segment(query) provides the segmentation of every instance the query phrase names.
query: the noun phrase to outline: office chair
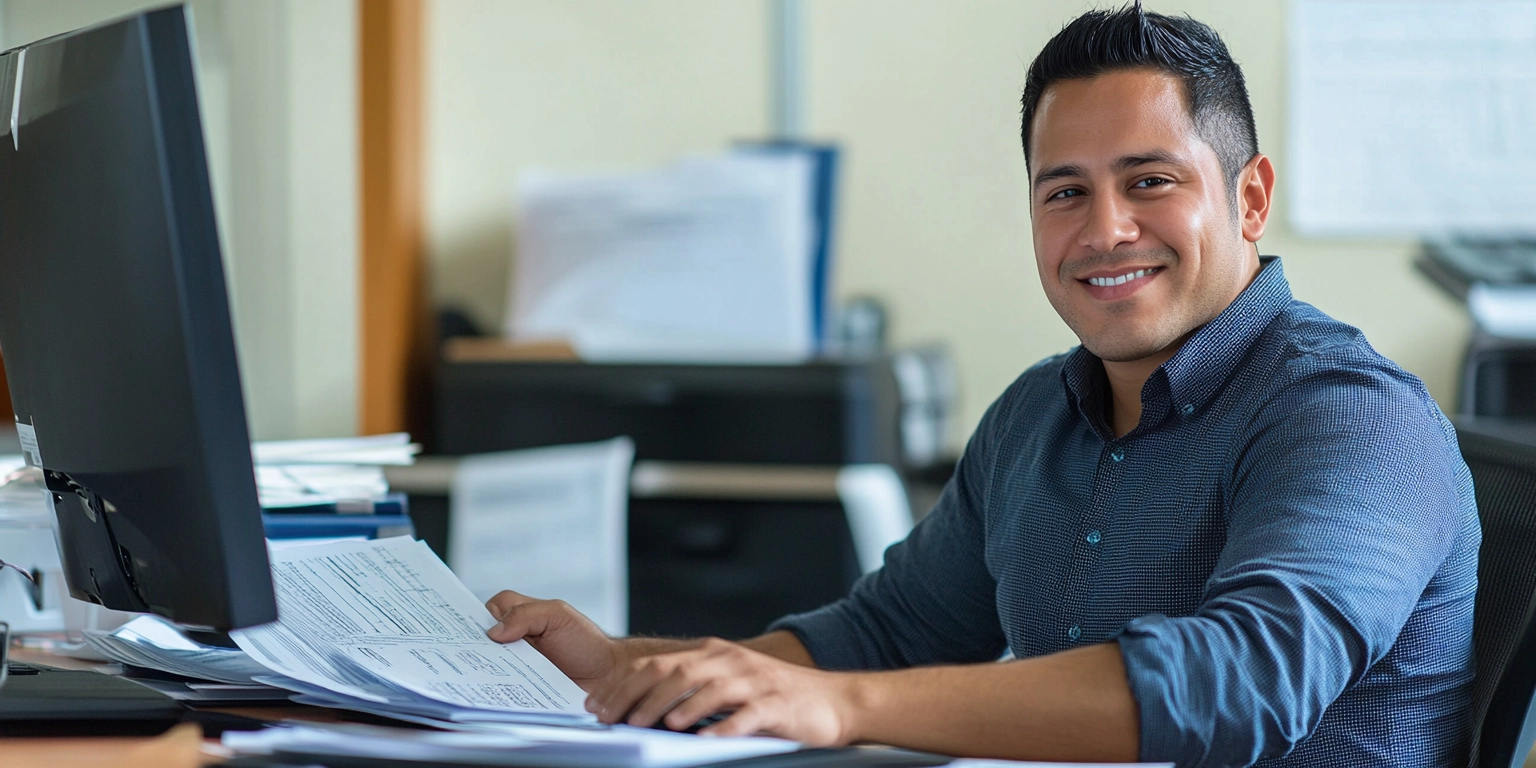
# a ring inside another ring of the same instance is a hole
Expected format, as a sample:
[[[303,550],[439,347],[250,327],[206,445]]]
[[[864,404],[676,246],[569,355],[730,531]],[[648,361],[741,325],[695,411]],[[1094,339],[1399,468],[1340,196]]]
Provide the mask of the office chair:
[[[1536,738],[1536,613],[1536,481],[1536,445],[1511,441],[1470,420],[1457,425],[1461,451],[1473,475],[1483,535],[1480,557],[1474,628],[1474,646],[1477,659],[1473,698],[1474,725],[1470,764],[1475,768],[1519,768],[1524,765]]]

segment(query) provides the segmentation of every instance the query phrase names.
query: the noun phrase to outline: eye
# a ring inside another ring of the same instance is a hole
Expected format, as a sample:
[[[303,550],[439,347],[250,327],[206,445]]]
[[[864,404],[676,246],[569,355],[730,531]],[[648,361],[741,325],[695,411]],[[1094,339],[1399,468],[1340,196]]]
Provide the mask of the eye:
[[[1137,181],[1133,186],[1133,188],[1147,189],[1171,183],[1171,180],[1161,177],[1150,177]]]
[[[1065,188],[1051,195],[1047,200],[1056,200],[1079,196],[1082,194],[1082,190],[1075,188]]]

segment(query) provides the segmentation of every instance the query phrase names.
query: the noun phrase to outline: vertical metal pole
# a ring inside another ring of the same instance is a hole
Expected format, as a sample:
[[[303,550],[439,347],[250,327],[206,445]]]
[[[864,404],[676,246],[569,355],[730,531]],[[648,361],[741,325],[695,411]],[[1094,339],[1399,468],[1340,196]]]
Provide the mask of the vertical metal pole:
[[[772,126],[775,139],[792,140],[802,138],[804,131],[803,77],[804,73],[804,32],[802,0],[770,0],[772,40]]]

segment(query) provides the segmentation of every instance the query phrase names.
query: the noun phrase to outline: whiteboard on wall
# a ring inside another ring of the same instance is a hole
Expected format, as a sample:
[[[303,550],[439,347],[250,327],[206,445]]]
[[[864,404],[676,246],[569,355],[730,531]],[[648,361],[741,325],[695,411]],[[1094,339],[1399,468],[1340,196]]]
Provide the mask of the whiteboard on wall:
[[[1290,43],[1289,198],[1293,226],[1307,235],[1434,235],[1450,233],[1536,234],[1536,0],[1293,0]]]

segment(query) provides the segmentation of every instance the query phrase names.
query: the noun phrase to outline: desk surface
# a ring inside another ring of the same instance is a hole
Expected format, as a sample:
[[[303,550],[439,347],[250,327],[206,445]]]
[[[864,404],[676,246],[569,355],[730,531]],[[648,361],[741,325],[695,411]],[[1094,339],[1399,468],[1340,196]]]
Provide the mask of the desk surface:
[[[221,762],[222,758],[217,739],[204,739],[197,725],[182,725],[158,737],[0,737],[0,768],[61,768],[65,766],[97,766],[101,768],[189,768]],[[340,719],[336,710],[294,704],[286,706],[215,708],[211,711],[269,721],[295,719],[319,722],[334,722]],[[68,669],[92,669],[98,664],[26,649],[12,649],[11,660]]]
[[[70,737],[64,738],[0,737],[0,768],[65,768],[71,766],[91,766],[95,768],[195,768],[223,761],[217,739],[204,739],[196,725],[182,725],[159,737]],[[334,710],[299,705],[274,707],[218,708],[214,711],[265,720],[298,719],[333,723],[341,719]],[[26,650],[17,649],[10,654],[14,660],[71,669],[90,669],[93,663]],[[1523,768],[1536,768],[1536,751],[1532,751]]]

